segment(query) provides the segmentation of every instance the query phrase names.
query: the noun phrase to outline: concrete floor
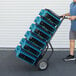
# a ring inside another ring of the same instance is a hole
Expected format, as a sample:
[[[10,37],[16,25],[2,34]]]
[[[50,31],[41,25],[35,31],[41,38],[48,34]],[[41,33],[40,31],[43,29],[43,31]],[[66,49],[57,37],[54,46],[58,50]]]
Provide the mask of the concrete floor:
[[[55,51],[51,58],[50,57],[49,66],[47,69],[48,70],[42,71],[38,71],[37,68],[36,68],[33,66],[29,64],[28,64],[25,62],[16,57],[15,52],[13,51],[0,51],[0,76],[76,76],[76,61],[64,62],[62,59],[70,53],[68,51],[64,51],[62,50],[60,51]],[[76,52],[75,53],[76,55]]]

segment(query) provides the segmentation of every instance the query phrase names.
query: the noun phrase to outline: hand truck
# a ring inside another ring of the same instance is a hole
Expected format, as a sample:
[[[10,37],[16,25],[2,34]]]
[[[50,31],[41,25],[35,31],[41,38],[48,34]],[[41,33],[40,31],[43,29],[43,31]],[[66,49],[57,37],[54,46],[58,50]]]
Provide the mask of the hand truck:
[[[47,69],[48,65],[48,62],[54,51],[54,50],[50,41],[54,35],[57,30],[64,19],[67,19],[67,17],[58,16],[57,14],[52,11],[48,9],[42,9],[39,14],[41,16],[37,16],[35,20],[34,19],[35,24],[33,23],[30,27],[29,29],[32,31],[27,31],[25,35],[23,35],[27,38],[22,38],[20,42],[20,45],[17,46],[15,50],[16,52],[16,56],[21,59],[31,64],[36,66],[37,67],[39,68],[37,69],[43,70]],[[46,58],[45,57],[47,53],[48,48],[49,50],[49,45],[51,47],[52,51],[50,51],[50,55]]]

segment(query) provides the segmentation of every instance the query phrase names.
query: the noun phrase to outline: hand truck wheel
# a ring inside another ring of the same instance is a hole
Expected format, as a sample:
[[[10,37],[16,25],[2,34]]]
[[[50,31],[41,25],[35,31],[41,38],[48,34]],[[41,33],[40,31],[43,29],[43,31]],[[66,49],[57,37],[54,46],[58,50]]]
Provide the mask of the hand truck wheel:
[[[47,60],[45,60],[41,59],[38,63],[37,66],[39,70],[46,70],[48,66],[48,64]]]

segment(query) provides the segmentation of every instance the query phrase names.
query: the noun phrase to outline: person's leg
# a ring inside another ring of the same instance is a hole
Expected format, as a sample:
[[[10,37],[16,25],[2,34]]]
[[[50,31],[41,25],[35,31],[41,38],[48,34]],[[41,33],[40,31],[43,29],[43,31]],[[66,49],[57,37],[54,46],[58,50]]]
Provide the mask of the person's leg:
[[[76,32],[74,32],[70,30],[69,34],[70,44],[70,50],[69,55],[64,58],[64,61],[68,61],[75,60],[74,53],[75,44],[76,36]]]
[[[72,55],[73,57],[74,53],[75,43],[75,40],[70,40],[70,55]]]

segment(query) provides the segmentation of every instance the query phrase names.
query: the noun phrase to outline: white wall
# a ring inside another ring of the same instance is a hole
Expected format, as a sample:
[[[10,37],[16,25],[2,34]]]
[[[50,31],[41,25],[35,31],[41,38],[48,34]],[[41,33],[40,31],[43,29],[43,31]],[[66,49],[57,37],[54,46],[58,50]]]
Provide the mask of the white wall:
[[[60,15],[65,13],[69,12],[69,5],[72,0],[0,0],[0,47],[16,47],[22,37],[24,37],[25,32],[28,30],[29,30],[30,25],[34,22],[34,20],[38,15],[41,9],[46,8],[53,10],[55,12]],[[61,26],[60,26],[58,30],[54,36],[51,42],[52,42],[54,48],[69,48],[69,35],[70,25],[70,21],[68,20],[64,20],[64,21]]]

